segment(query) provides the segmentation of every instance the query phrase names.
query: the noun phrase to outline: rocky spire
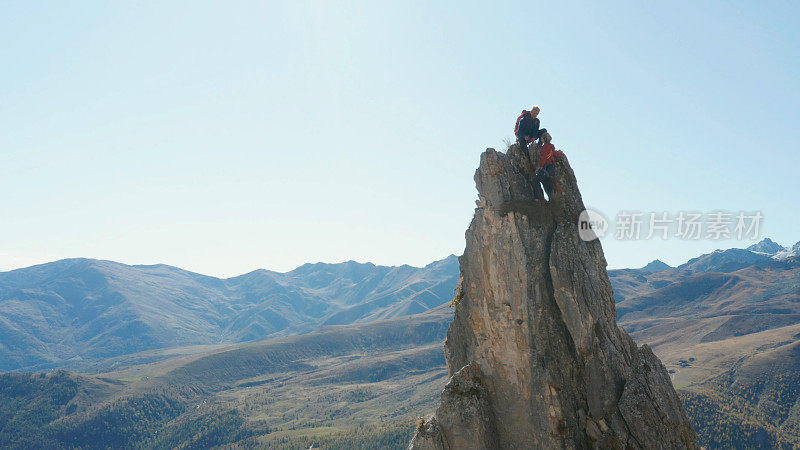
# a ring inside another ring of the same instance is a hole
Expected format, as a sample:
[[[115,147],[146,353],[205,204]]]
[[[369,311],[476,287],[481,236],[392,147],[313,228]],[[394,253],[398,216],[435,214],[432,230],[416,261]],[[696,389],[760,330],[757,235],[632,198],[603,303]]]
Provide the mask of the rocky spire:
[[[556,162],[556,192],[549,202],[534,202],[531,174],[534,163],[514,145],[504,154],[489,148],[484,152],[474,178],[479,192],[478,206],[466,235],[466,250],[459,260],[462,278],[455,300],[455,316],[447,335],[445,351],[450,377],[435,413],[419,425],[409,449],[552,448],[697,448],[696,437],[663,365],[646,344],[640,348],[616,322],[616,311],[600,241],[583,242],[578,235],[578,217],[584,207],[575,177],[565,157]]]

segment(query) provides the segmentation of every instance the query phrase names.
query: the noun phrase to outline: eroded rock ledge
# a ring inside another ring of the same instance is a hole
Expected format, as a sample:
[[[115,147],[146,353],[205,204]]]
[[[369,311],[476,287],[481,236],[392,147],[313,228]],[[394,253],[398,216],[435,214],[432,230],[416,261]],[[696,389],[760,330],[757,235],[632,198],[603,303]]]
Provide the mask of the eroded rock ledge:
[[[451,378],[443,392],[438,410],[420,425],[410,445],[410,449],[625,448],[697,448],[696,437],[663,365],[647,346],[639,348],[623,329],[616,325],[616,312],[600,241],[583,242],[577,232],[578,217],[584,207],[573,172],[566,158],[556,161],[558,190],[549,202],[534,202],[531,174],[537,161],[531,161],[514,145],[505,154],[487,148],[474,177],[479,191],[478,207],[466,235],[466,249],[460,261],[462,279],[457,296],[454,319],[448,331],[445,352]]]

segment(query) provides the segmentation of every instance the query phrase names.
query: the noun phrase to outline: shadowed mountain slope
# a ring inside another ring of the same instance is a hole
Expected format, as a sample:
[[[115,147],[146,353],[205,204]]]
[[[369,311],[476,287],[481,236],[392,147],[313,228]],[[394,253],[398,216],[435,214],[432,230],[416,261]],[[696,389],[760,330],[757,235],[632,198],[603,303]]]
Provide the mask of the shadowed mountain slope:
[[[123,371],[91,376],[62,372],[51,374],[0,374],[0,448],[173,448],[182,446],[205,448],[238,441],[247,447],[270,447],[287,442],[287,435],[302,435],[286,447],[297,448],[305,429],[315,436],[320,428],[344,431],[367,423],[374,430],[379,420],[388,424],[375,438],[406,441],[413,417],[432,404],[437,391],[444,384],[446,371],[441,349],[452,311],[444,306],[422,314],[374,323],[324,327],[313,333],[254,343],[238,344],[197,355],[179,356],[158,363],[126,367]],[[345,449],[358,445],[358,432],[336,438],[346,440]]]

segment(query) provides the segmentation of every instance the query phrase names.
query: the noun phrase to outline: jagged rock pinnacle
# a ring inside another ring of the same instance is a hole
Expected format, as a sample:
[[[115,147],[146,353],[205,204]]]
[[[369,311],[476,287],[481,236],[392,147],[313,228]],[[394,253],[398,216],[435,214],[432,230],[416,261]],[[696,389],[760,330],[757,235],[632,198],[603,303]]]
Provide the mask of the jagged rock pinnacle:
[[[504,154],[488,148],[483,154],[475,178],[479,194],[478,206],[466,235],[466,250],[459,260],[462,278],[455,302],[455,316],[447,335],[445,351],[450,377],[436,412],[419,425],[409,449],[626,448],[697,448],[696,437],[663,365],[646,345],[640,348],[616,322],[616,310],[600,241],[583,242],[578,235],[578,215],[585,210],[573,171],[565,157],[556,161],[556,192],[549,202],[534,202],[532,175],[535,164],[514,145]]]

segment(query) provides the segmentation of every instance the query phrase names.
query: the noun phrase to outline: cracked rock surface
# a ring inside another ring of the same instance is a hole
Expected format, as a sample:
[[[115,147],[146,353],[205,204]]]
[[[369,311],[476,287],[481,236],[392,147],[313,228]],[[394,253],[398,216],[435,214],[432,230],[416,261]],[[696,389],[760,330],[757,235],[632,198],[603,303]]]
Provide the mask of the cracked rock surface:
[[[478,206],[466,235],[466,249],[460,261],[462,279],[455,302],[455,316],[447,335],[445,353],[451,379],[444,390],[438,409],[419,426],[408,448],[415,449],[618,448],[697,448],[696,437],[663,365],[646,345],[639,348],[623,329],[616,324],[616,310],[600,241],[583,242],[578,235],[578,215],[585,209],[575,177],[566,158],[556,160],[556,190],[549,202],[534,202],[532,169],[537,164],[514,145],[505,154],[489,148],[484,152],[474,178],[479,192]]]

